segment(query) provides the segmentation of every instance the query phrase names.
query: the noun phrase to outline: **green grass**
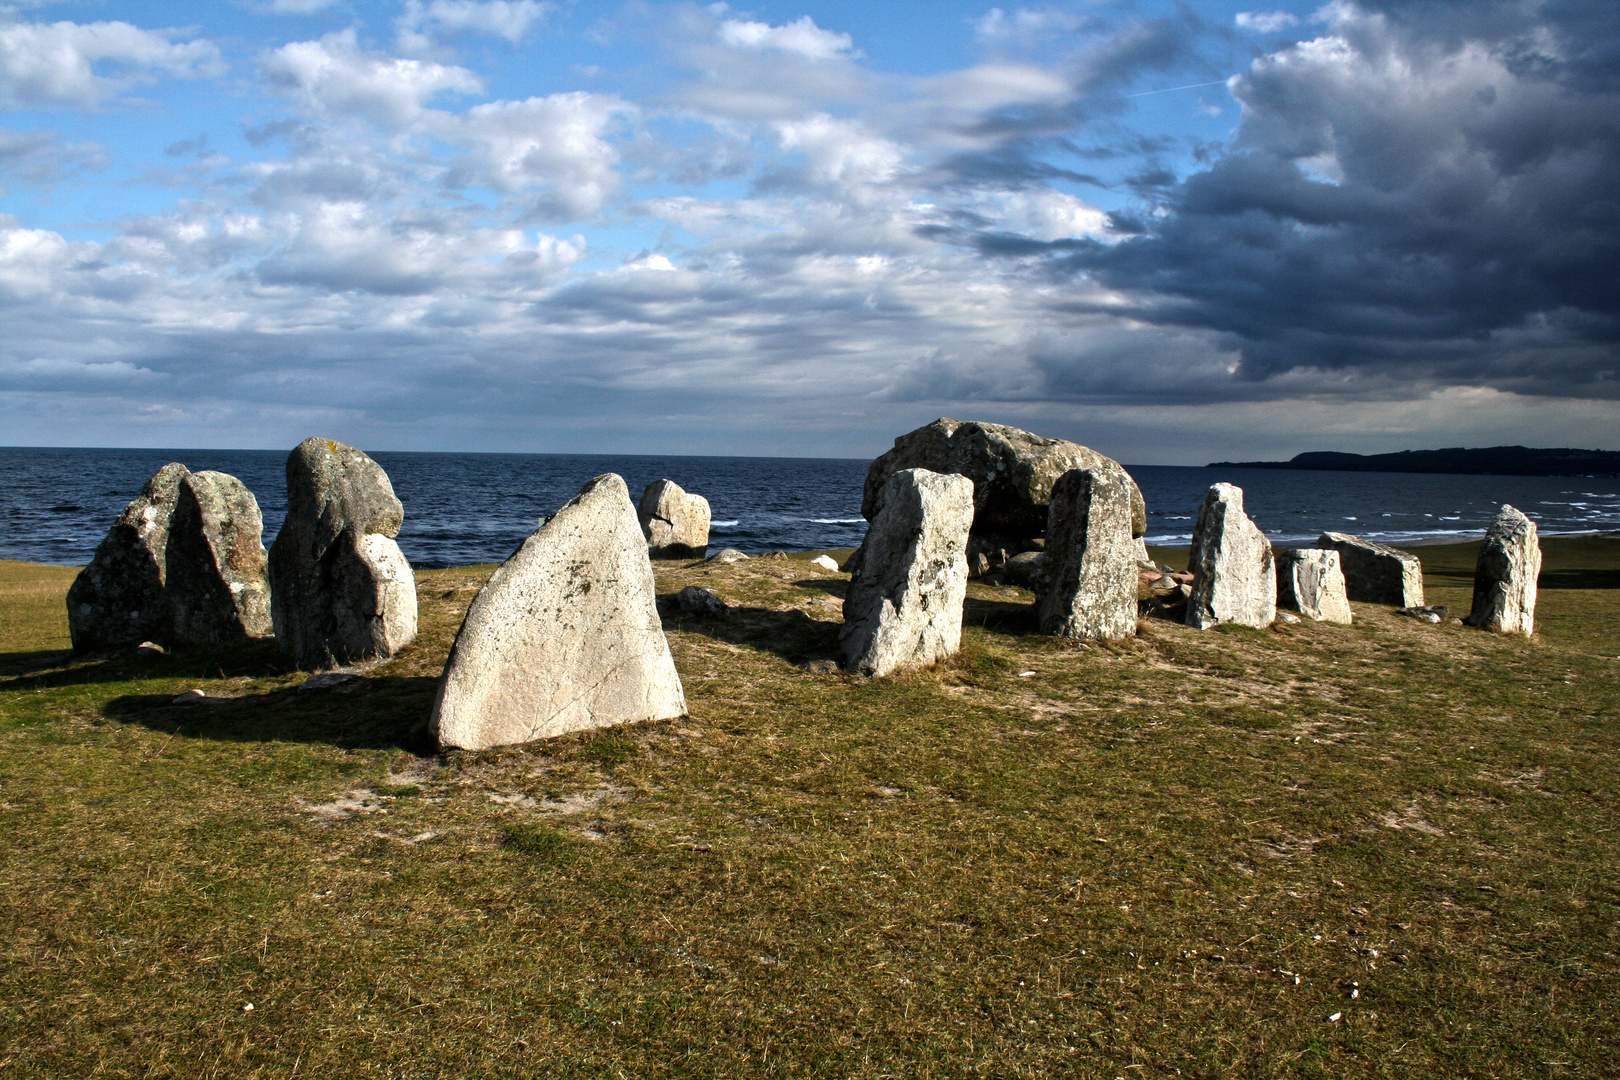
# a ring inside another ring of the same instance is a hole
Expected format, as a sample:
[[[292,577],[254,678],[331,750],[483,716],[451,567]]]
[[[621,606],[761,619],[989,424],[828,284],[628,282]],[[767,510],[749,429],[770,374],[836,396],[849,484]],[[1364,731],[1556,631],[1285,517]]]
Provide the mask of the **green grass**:
[[[795,558],[717,566],[657,563],[660,595],[701,583],[733,605],[727,616],[696,618],[665,607],[691,717],[478,754],[433,755],[424,726],[450,637],[489,567],[419,572],[422,636],[404,655],[352,684],[309,694],[270,648],[72,658],[61,607],[71,570],[0,564],[0,1077],[1295,1077],[1574,1077],[1612,1074],[1620,1028],[1620,879],[1613,847],[1620,819],[1620,542],[1549,539],[1535,640],[1502,638],[1357,604],[1357,624],[1222,635],[1150,620],[1133,642],[1088,648],[1034,635],[1027,591],[971,585],[963,653],[934,670],[869,682],[804,666],[835,655],[843,579]],[[1473,551],[1423,547],[1430,601],[1467,613]],[[191,686],[227,701],[179,707],[170,700]]]

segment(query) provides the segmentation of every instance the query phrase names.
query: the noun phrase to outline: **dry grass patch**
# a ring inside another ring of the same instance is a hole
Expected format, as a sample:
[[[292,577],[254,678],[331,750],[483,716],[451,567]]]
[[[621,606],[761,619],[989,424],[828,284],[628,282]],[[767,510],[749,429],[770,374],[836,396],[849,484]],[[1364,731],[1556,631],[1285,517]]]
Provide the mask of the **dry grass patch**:
[[[40,635],[10,652],[0,688],[0,813],[4,813],[0,1062],[12,1075],[449,1076],[1600,1076],[1617,1037],[1617,673],[1620,544],[1550,540],[1537,640],[1512,641],[1358,605],[1356,627],[1303,624],[1265,632],[1203,633],[1157,620],[1124,645],[1086,648],[1032,634],[1027,592],[971,585],[964,653],[934,670],[869,682],[804,666],[835,655],[843,578],[798,559],[656,566],[662,597],[699,583],[734,606],[725,617],[693,617],[663,606],[691,717],[476,754],[434,755],[423,727],[450,638],[488,567],[419,573],[423,637],[401,657],[335,689],[308,693],[268,648],[157,657],[64,658],[46,629],[70,574],[5,566],[32,598],[9,617]],[[1465,609],[1472,552],[1425,548],[1432,600]],[[206,707],[169,704],[191,686],[227,700]]]

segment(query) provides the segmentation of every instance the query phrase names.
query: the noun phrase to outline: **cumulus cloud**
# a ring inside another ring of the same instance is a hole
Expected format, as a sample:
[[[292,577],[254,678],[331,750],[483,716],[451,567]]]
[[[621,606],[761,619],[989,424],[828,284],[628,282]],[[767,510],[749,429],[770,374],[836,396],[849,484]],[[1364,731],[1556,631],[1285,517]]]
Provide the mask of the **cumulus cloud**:
[[[425,51],[444,38],[467,33],[487,34],[504,38],[513,45],[518,44],[532,28],[543,22],[554,6],[540,0],[428,0],[408,0],[396,23],[400,47],[408,52]]]
[[[849,55],[854,50],[853,40],[849,34],[822,29],[807,15],[781,26],[760,22],[732,19],[721,20],[718,31],[719,39],[728,46],[756,51],[769,50],[793,54],[813,60],[831,60]]]
[[[259,67],[271,88],[296,98],[313,114],[337,117],[362,117],[393,130],[405,130],[421,118],[429,101],[442,94],[473,94],[483,92],[483,83],[473,72],[461,67],[424,60],[378,55],[361,50],[352,29],[328,35],[318,40],[290,43],[264,56]]]
[[[467,156],[453,166],[446,181],[453,186],[483,185],[503,193],[534,192],[527,215],[536,220],[574,220],[595,215],[618,189],[617,150],[604,136],[616,119],[636,112],[616,97],[573,92],[517,101],[501,101],[476,106],[459,116],[436,116],[432,130],[442,140],[468,149]]]
[[[1299,22],[1298,18],[1290,12],[1280,10],[1268,12],[1238,12],[1235,17],[1235,25],[1242,29],[1251,30],[1263,33],[1273,33],[1296,26]]]
[[[1328,9],[1329,32],[1258,60],[1231,85],[1244,109],[1241,131],[1229,154],[1170,190],[1157,216],[1138,220],[1139,236],[1109,248],[1095,247],[1073,253],[1068,264],[1138,298],[1132,310],[1155,322],[1214,330],[1241,352],[1240,374],[1259,393],[1290,375],[1315,372],[1322,387],[1348,376],[1372,380],[1387,373],[1404,385],[1479,385],[1520,392],[1620,396],[1620,281],[1612,269],[1620,255],[1620,98],[1613,87],[1593,86],[1567,58],[1585,51],[1573,39],[1591,27],[1557,20],[1559,9],[1527,4],[1463,9],[1420,5],[1414,18],[1342,3]],[[1549,18],[1516,20],[1532,7]]]
[[[220,55],[214,44],[204,39],[174,40],[182,36],[178,31],[142,29],[121,21],[82,24],[70,22],[42,23],[8,21],[0,11],[0,107],[19,108],[62,106],[91,107],[132,87],[151,83],[162,77],[189,79],[220,72]]]

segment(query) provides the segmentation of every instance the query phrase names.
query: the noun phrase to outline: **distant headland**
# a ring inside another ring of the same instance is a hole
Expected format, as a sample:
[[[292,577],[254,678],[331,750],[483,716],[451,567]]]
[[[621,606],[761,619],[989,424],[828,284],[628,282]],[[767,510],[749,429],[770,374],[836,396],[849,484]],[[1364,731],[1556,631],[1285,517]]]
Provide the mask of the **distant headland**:
[[[1528,448],[1519,445],[1482,448],[1453,448],[1368,455],[1338,452],[1304,452],[1287,461],[1212,462],[1208,467],[1486,475],[1620,477],[1620,452],[1563,448]]]

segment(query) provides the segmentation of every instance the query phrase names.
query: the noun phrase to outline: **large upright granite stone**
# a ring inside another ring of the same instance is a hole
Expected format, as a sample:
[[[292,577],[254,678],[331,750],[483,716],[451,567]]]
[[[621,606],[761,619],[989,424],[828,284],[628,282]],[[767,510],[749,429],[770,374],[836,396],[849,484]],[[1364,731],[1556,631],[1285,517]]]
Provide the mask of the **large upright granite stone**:
[[[177,644],[224,645],[266,636],[272,632],[271,594],[267,572],[267,555],[262,543],[262,518],[255,497],[237,478],[220,472],[206,471],[187,475],[180,484],[168,535],[165,590],[171,617],[168,638]]]
[[[1128,478],[1115,470],[1087,469],[1070,471],[1060,478],[1052,489],[1045,553],[1047,588],[1036,605],[1041,632],[1074,639],[1119,639],[1133,636],[1136,629],[1137,599],[1136,547],[1131,536],[1131,502]]]
[[[704,558],[707,552],[711,513],[709,503],[704,497],[688,493],[670,479],[659,479],[644,490],[638,509],[639,522],[652,558]]]
[[[1514,507],[1504,504],[1486,533],[1477,561],[1472,607],[1466,623],[1500,633],[1530,635],[1534,632],[1534,611],[1542,559],[1536,524]]]
[[[169,530],[182,479],[191,475],[184,465],[172,462],[159,470],[118,516],[90,562],[74,581],[67,594],[68,622],[73,649],[82,651],[102,649],[167,638],[171,615],[164,595]]]
[[[1317,547],[1339,551],[1349,599],[1353,601],[1391,605],[1402,608],[1423,606],[1424,598],[1421,562],[1412,554],[1351,535],[1326,531],[1318,538]]]
[[[893,448],[873,461],[866,476],[861,513],[871,522],[882,509],[885,484],[899,471],[918,468],[940,473],[965,475],[974,482],[974,534],[1020,538],[1044,535],[1052,487],[1063,474],[1075,469],[1100,469],[1118,471],[1130,483],[1133,537],[1146,534],[1145,503],[1134,481],[1117,462],[1077,443],[1045,438],[1012,426],[941,419],[897,438]]]
[[[278,644],[303,669],[314,670],[393,655],[417,636],[417,605],[412,569],[394,541],[403,522],[403,509],[384,470],[359,449],[329,440],[311,437],[292,450],[287,463],[288,505],[285,521],[269,552],[273,621]]]
[[[1226,623],[1263,629],[1275,621],[1277,589],[1273,551],[1264,533],[1244,514],[1242,489],[1232,485],[1218,482],[1209,489],[1195,525],[1188,565],[1194,576],[1185,618],[1186,624],[1202,630]]]
[[[928,666],[958,651],[967,581],[966,546],[974,515],[974,484],[964,475],[944,475],[922,469],[908,469],[892,474],[883,487],[880,507],[853,562],[855,566],[843,607],[845,624],[840,636],[847,671],[880,677],[905,668]]]
[[[1347,596],[1345,579],[1340,567],[1339,551],[1317,548],[1294,549],[1282,548],[1275,551],[1278,607],[1291,609],[1310,619],[1350,625],[1353,617]]]
[[[470,606],[447,663],[431,723],[441,746],[469,750],[531,741],[572,731],[682,716],[686,711],[684,695],[657,612],[653,575],[646,544],[622,477],[607,473],[592,480],[496,570]]]

